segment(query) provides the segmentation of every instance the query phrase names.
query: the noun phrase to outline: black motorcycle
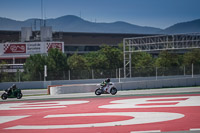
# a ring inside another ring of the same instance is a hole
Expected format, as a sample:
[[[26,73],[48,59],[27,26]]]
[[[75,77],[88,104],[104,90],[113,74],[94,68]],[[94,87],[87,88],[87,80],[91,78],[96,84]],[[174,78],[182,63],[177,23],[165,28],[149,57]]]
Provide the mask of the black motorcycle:
[[[23,95],[20,89],[15,86],[17,85],[14,85],[9,88],[5,90],[5,91],[1,96],[2,99],[5,100],[8,98],[14,98],[21,99]]]

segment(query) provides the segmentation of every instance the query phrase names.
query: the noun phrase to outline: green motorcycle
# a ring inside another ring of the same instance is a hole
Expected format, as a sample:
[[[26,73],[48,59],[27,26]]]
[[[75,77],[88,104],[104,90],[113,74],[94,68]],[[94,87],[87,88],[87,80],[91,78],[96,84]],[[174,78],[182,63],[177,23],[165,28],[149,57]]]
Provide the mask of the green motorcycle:
[[[5,91],[1,96],[2,99],[5,100],[8,98],[14,98],[21,99],[23,95],[20,89],[16,87],[15,83],[14,85],[13,85],[9,88],[5,90]]]

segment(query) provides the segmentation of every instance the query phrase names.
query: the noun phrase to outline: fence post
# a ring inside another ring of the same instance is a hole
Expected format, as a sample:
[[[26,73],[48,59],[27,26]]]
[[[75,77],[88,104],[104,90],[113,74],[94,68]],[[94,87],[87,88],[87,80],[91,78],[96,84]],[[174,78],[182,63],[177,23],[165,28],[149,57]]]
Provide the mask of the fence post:
[[[156,66],[156,81],[157,79],[157,70],[158,68]]]
[[[63,77],[65,81],[66,76],[65,75],[65,71],[63,71]]]
[[[68,70],[68,71],[69,81],[70,79],[70,70]]]
[[[47,73],[47,65],[44,65],[44,81],[46,81]]]
[[[118,71],[116,68],[116,78],[118,78],[117,70]]]
[[[185,75],[185,64],[184,66],[184,77]]]
[[[94,70],[92,68],[92,79],[94,79]]]
[[[20,70],[19,73],[19,82],[21,82],[20,78],[21,74],[20,76]]]
[[[121,77],[120,74],[121,75],[120,71],[122,70],[119,68],[119,83],[121,82],[120,77]]]
[[[192,64],[192,79],[193,77],[193,62]]]

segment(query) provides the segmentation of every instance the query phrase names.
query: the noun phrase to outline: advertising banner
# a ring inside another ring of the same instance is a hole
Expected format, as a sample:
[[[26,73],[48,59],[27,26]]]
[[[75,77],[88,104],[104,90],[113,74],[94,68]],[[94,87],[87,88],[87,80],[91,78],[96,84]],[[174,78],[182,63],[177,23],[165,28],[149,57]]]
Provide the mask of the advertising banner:
[[[25,43],[6,43],[2,46],[4,46],[3,50],[3,54],[28,54],[26,55],[35,54],[41,54],[48,53],[49,50],[53,48],[57,48],[58,49],[62,52],[64,53],[64,43],[62,42],[27,42]]]
[[[26,44],[21,44],[15,43],[17,44],[4,44],[4,53],[7,54],[22,53],[26,53]]]
[[[48,53],[50,49],[54,48],[55,49],[56,48],[60,50],[61,52],[63,48],[62,47],[62,43],[60,42],[49,42],[51,43],[47,43],[47,51]]]
[[[27,46],[27,54],[31,54],[44,53],[44,51],[42,51],[41,43],[39,42],[35,42],[37,43],[28,43]]]

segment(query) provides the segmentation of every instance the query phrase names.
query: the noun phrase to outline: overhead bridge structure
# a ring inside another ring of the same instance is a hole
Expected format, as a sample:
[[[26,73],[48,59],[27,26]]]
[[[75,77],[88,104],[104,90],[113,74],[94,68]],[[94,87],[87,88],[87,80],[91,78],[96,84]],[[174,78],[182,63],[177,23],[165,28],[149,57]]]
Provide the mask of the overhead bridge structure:
[[[178,50],[189,49],[200,48],[200,33],[192,33],[190,34],[183,34],[165,35],[148,36],[144,37],[126,38],[124,38],[123,42],[124,60],[124,77],[131,77],[131,54],[134,52],[149,52],[167,50]]]

